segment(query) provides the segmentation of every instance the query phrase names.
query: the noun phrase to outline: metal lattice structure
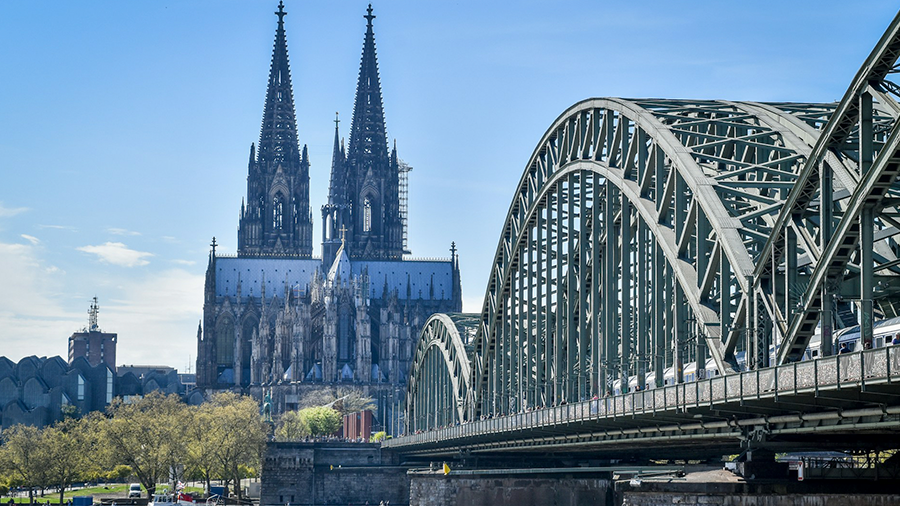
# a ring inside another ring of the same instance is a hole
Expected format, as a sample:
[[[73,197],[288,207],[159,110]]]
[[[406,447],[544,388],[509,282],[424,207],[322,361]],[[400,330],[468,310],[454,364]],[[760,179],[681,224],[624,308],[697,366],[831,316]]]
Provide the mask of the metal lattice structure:
[[[899,191],[895,184],[900,168],[899,87],[888,79],[895,71],[900,48],[899,16],[872,52],[839,104],[817,104],[644,99],[590,99],[574,105],[557,118],[538,144],[518,184],[498,244],[471,353],[468,379],[459,359],[439,361],[433,333],[423,336],[410,379],[408,430],[427,429],[486,416],[501,416],[639,389],[703,378],[711,373],[726,374],[799,360],[820,326],[819,355],[833,354],[832,329],[860,323],[863,343],[871,342],[874,316],[896,316],[900,290]],[[424,385],[444,391],[422,409]],[[450,416],[422,417],[426,411],[454,413]]]

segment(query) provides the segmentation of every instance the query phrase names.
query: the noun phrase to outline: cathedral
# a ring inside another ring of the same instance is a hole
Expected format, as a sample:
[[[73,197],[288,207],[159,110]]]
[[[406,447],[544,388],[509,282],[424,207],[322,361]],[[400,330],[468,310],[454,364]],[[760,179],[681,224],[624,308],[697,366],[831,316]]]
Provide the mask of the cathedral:
[[[304,388],[320,385],[356,384],[378,399],[391,390],[391,397],[400,399],[421,327],[431,313],[461,311],[461,285],[455,245],[448,260],[406,260],[406,178],[409,167],[397,156],[396,141],[389,151],[377,63],[371,4],[364,17],[367,21],[349,138],[346,148],[336,122],[328,198],[321,210],[322,229],[321,258],[313,257],[313,216],[309,198],[310,166],[307,147],[299,145],[284,24],[285,9],[281,2],[276,13],[278,18],[259,142],[250,146],[246,200],[241,204],[237,256],[218,254],[214,238],[205,279],[203,318],[198,334],[197,384],[206,389],[241,388],[260,396],[263,389],[273,394],[275,412],[294,408]]]

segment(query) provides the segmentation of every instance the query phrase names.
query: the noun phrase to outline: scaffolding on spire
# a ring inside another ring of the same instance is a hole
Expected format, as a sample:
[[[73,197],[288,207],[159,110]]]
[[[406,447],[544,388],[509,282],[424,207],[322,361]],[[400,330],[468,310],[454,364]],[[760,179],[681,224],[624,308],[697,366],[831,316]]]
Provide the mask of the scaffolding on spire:
[[[399,211],[402,228],[402,244],[403,254],[411,254],[408,245],[408,174],[414,168],[402,160],[398,160],[398,167],[399,171],[398,175],[399,181],[398,187],[399,201]]]

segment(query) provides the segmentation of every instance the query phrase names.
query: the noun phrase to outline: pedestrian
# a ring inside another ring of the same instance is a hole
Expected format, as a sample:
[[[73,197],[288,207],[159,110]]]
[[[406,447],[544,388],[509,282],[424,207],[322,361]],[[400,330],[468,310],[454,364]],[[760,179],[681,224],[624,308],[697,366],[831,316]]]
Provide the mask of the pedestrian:
[[[896,333],[891,342],[892,345],[896,345],[900,344],[900,332],[899,332],[897,333]]]
[[[845,342],[843,343],[841,343],[839,354],[849,353],[851,351],[850,350],[847,343]]]

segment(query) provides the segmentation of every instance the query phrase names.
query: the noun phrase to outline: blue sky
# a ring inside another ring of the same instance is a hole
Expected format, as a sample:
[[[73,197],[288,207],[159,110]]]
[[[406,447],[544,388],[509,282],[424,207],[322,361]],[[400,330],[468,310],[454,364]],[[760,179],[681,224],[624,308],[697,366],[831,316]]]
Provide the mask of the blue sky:
[[[211,236],[216,236],[223,252],[235,252],[239,205],[245,193],[249,145],[258,138],[275,25],[275,1],[188,1],[50,2],[4,2],[0,8],[0,313],[0,354],[15,360],[28,355],[66,355],[66,337],[86,324],[90,297],[100,298],[100,328],[119,334],[118,363],[165,364],[184,370],[196,358],[196,332],[202,309],[202,285]],[[451,240],[459,244],[466,311],[479,311],[490,264],[515,185],[536,143],[558,114],[578,100],[601,96],[726,99],[768,101],[832,101],[840,98],[865,57],[897,12],[894,1],[621,2],[587,1],[506,3],[468,1],[375,2],[375,29],[388,132],[403,159],[415,168],[410,176],[409,244],[416,257],[447,257]],[[365,25],[365,1],[288,2],[286,24],[300,140],[310,147],[313,216],[326,199],[335,110],[349,123]],[[317,219],[313,238],[322,237]]]

